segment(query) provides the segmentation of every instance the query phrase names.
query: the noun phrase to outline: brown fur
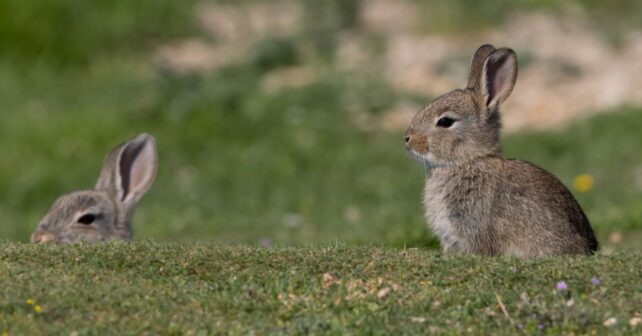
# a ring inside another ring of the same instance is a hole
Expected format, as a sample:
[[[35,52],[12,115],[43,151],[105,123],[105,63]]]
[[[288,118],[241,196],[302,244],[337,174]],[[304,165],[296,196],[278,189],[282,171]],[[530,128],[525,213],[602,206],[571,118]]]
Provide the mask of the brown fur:
[[[151,135],[142,134],[134,139],[116,147],[105,159],[100,177],[94,190],[77,191],[58,198],[30,238],[33,243],[70,243],[82,241],[93,242],[115,239],[130,241],[133,235],[131,224],[136,204],[141,197],[151,186],[155,177],[157,168],[157,157],[155,140]],[[93,216],[92,223],[83,223],[82,216]]]
[[[427,174],[424,201],[428,222],[441,241],[443,252],[492,255],[537,256],[591,254],[597,250],[598,245],[588,220],[573,196],[556,177],[534,165],[520,160],[506,160],[501,157],[499,107],[510,95],[517,77],[517,60],[513,51],[505,48],[497,50],[488,44],[478,49],[473,59],[467,88],[453,91],[437,98],[415,116],[405,135],[407,149],[426,166]],[[443,117],[448,117],[456,121],[449,127],[439,127],[436,122]]]

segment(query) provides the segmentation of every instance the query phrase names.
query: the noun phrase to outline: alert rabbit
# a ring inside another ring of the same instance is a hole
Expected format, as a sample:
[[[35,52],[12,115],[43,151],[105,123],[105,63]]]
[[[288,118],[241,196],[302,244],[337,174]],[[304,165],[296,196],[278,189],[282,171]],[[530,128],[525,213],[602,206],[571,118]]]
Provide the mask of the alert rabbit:
[[[440,240],[444,253],[519,256],[588,255],[598,250],[598,243],[586,216],[568,189],[555,177],[543,169],[524,161],[502,159],[500,144],[500,106],[512,92],[517,76],[517,59],[513,50],[506,48],[495,49],[492,45],[483,45],[474,53],[467,88],[452,91],[437,98],[416,114],[405,134],[405,144],[408,151],[426,167],[427,174],[424,195],[424,205],[429,225]]]
[[[150,134],[141,134],[135,138],[118,146],[105,158],[100,176],[94,190],[77,191],[64,195],[57,199],[47,214],[42,220],[31,237],[31,243],[70,243],[82,241],[93,242],[115,239],[122,240],[132,240],[132,228],[131,223],[136,204],[147,190],[151,187],[156,175],[158,162],[155,139]]]

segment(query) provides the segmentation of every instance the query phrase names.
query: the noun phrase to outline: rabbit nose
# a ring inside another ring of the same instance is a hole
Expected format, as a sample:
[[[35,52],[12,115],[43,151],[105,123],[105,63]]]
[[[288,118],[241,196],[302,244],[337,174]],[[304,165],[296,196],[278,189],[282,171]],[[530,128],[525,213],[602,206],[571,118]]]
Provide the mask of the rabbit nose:
[[[52,242],[55,240],[55,236],[52,234],[48,232],[40,231],[36,231],[31,237],[31,242],[35,244]]]
[[[414,131],[412,128],[408,128],[404,133],[404,137],[405,143],[407,146],[412,139],[412,135]]]

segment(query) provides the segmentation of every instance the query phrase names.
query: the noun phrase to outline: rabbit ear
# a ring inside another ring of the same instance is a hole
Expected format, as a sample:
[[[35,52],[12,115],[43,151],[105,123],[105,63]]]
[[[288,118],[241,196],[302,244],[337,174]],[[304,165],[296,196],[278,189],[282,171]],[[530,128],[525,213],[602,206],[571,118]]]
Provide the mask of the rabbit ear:
[[[134,139],[117,147],[109,154],[105,160],[100,176],[96,185],[96,189],[101,190],[106,190],[118,200],[128,206],[134,205],[151,186],[155,178],[157,170],[158,162],[157,152],[155,139],[150,134],[141,134]]]
[[[478,86],[476,92],[482,105],[489,110],[496,110],[498,106],[506,100],[513,90],[517,77],[518,72],[516,55],[514,51],[508,48],[502,48],[495,51],[485,60]]]
[[[475,89],[479,82],[481,77],[485,62],[489,55],[493,53],[496,50],[495,47],[489,44],[486,44],[479,47],[475,53],[472,60],[471,65],[471,70],[469,76],[467,88],[471,89]]]

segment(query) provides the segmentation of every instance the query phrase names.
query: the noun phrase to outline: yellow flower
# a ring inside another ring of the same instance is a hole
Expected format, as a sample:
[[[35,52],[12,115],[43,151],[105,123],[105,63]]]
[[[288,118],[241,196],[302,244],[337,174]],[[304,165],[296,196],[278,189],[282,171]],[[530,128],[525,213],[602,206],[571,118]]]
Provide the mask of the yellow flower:
[[[593,186],[594,182],[593,177],[589,174],[583,174],[576,176],[574,180],[574,189],[582,193],[589,191]]]
[[[9,333],[5,331],[6,332],[4,332],[0,335],[5,336],[9,336]]]
[[[42,309],[40,305],[35,305],[34,307],[34,311],[37,313],[41,313],[42,311]]]
[[[26,302],[26,304],[31,305],[35,304],[34,303],[34,300],[32,299],[27,299]]]

